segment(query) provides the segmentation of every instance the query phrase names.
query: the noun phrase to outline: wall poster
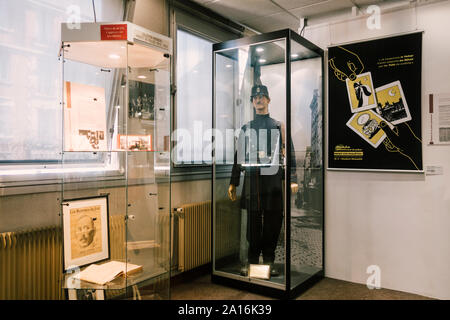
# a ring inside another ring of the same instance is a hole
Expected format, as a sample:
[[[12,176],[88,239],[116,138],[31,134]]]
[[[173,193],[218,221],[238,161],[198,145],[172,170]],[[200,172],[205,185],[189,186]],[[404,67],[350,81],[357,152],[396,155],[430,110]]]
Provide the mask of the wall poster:
[[[421,88],[422,32],[343,45],[328,47],[328,169],[406,171],[423,172],[421,125]]]
[[[63,232],[64,270],[67,270],[103,260],[108,259],[110,254],[109,245],[109,218],[108,195],[65,200],[63,204]]]
[[[440,93],[436,94],[432,93],[433,94],[429,94],[429,103],[428,120],[430,125],[429,140],[428,145],[450,145],[450,93]]]
[[[65,96],[64,119],[64,151],[107,151],[106,130],[106,112],[105,91],[103,87],[88,85],[80,83],[66,81],[64,87]]]

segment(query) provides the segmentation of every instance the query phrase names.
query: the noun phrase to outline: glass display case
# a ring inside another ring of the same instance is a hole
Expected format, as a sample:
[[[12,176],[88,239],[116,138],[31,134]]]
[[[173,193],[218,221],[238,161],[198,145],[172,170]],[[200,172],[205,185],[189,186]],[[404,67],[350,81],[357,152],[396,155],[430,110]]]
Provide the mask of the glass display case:
[[[214,282],[232,285],[278,297],[293,297],[324,276],[324,209],[323,122],[323,50],[289,29],[225,42],[213,45],[213,68],[214,74],[213,97],[213,175],[212,191],[213,201],[212,278]]]
[[[100,298],[138,298],[145,294],[147,299],[168,299],[170,278],[170,86],[169,68],[172,49],[171,39],[127,22],[99,23],[62,24],[60,54],[62,77],[61,96],[62,100],[61,127],[62,132],[61,153],[63,176],[61,190],[61,221],[63,232],[63,288],[68,290],[69,299],[80,299],[90,294]]]

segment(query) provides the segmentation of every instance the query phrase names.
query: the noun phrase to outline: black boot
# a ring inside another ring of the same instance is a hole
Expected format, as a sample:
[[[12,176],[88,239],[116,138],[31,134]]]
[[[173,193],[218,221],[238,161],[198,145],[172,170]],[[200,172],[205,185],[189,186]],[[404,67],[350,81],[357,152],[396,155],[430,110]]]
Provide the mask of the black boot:
[[[240,271],[240,275],[243,276],[247,277],[248,275],[248,265],[245,265],[241,267]]]

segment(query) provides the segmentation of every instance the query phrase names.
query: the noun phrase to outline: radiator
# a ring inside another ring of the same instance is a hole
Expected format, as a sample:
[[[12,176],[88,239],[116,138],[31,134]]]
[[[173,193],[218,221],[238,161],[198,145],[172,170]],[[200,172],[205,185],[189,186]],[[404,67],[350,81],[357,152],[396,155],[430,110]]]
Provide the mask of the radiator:
[[[206,201],[190,204],[186,204],[177,209],[178,221],[178,268],[181,272],[190,270],[194,268],[210,262],[211,260],[211,203],[210,201]]]
[[[8,299],[21,300],[25,299],[29,300],[33,299],[62,299],[62,293],[60,282],[62,275],[62,245],[61,230],[58,226],[17,232],[0,233],[0,300]]]
[[[206,201],[183,205],[175,209],[178,225],[178,257],[178,270],[182,272],[190,270],[194,268],[211,262],[211,201]],[[236,204],[237,202],[226,201],[216,201],[215,253],[217,259],[230,255],[239,255],[240,237],[240,210]]]
[[[125,216],[119,215],[110,216],[109,222],[110,240],[110,260],[124,260],[126,255],[125,252],[126,233]]]
[[[52,226],[43,228],[14,232],[0,233],[0,300],[57,300],[65,298],[61,287],[62,273],[62,234],[60,226]],[[125,255],[124,245],[125,241],[125,221],[124,216],[110,216],[110,237],[111,259],[123,259]]]

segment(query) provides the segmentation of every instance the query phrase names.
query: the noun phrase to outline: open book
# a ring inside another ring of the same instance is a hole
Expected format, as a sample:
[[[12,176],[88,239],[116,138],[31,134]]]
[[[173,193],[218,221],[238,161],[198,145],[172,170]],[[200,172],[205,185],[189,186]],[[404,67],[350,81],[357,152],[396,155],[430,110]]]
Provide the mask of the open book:
[[[93,264],[89,266],[78,274],[74,275],[74,278],[77,279],[102,285],[103,285],[115,279],[120,276],[125,276],[125,274],[128,276],[135,273],[142,271],[143,267],[139,265],[116,261],[111,261],[106,263],[98,265],[97,264]]]

